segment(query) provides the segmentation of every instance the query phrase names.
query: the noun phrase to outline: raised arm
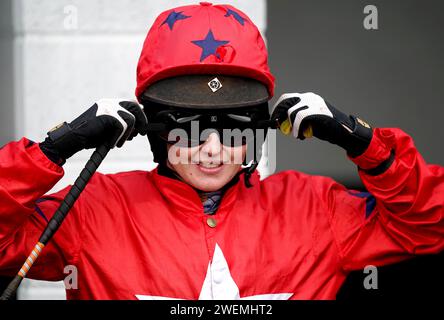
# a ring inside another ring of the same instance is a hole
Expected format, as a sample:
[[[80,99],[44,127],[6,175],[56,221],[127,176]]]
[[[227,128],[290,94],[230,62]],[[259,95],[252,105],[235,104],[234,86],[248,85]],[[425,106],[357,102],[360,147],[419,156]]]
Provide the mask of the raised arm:
[[[105,143],[111,147],[122,146],[126,140],[130,140],[138,134],[145,134],[147,121],[140,106],[134,102],[106,99],[102,99],[69,124],[65,122],[51,130],[44,142],[37,144],[25,138],[17,142],[12,142],[4,146],[0,152],[0,274],[14,275],[20,267],[37,242],[42,231],[66,194],[69,187],[53,195],[45,195],[64,174],[61,167],[70,156],[85,148],[95,148]],[[40,256],[28,276],[32,278],[55,280],[63,278],[63,267],[75,261],[81,240],[80,232],[82,224],[81,198],[79,198],[53,239]],[[50,268],[43,267],[51,264]]]
[[[292,135],[303,140],[311,135],[340,146],[346,150],[348,156],[358,167],[360,176],[367,190],[363,192],[348,190],[342,185],[329,178],[316,176],[314,186],[325,209],[341,258],[342,267],[347,270],[360,269],[370,264],[379,265],[396,262],[416,254],[438,253],[444,249],[444,167],[427,164],[415,147],[412,138],[399,129],[373,129],[365,122],[354,116],[345,115],[319,96],[312,93],[301,94],[293,93],[284,95],[277,102],[272,116],[276,119],[286,113]]]

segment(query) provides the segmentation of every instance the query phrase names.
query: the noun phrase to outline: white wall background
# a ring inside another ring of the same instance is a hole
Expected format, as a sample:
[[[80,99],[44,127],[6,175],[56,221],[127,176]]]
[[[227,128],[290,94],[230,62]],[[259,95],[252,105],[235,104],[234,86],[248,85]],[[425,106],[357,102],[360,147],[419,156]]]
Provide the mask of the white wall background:
[[[14,56],[13,67],[15,135],[16,140],[24,136],[36,141],[43,140],[48,130],[62,121],[70,121],[89,107],[99,98],[112,97],[121,97],[133,99],[136,82],[136,66],[145,35],[159,13],[163,11],[180,5],[198,3],[193,1],[128,0],[12,0]],[[112,150],[104,163],[100,166],[100,172],[112,172],[139,169],[148,170],[155,167],[146,137],[138,137],[120,149]],[[63,283],[54,283],[26,280],[22,285],[18,295],[19,299],[65,299]],[[266,0],[249,0],[228,1],[211,1],[215,3],[229,3],[248,14],[265,36],[266,26]],[[71,158],[65,166],[65,177],[55,186],[54,191],[73,182],[91,153],[86,150]]]

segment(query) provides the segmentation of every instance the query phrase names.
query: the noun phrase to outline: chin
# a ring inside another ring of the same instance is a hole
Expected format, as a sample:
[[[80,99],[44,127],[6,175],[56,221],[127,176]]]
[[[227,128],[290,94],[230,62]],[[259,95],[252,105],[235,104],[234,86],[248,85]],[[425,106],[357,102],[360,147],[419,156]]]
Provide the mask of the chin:
[[[222,165],[211,172],[203,168],[198,165],[193,165],[193,173],[189,178],[189,183],[198,189],[203,191],[210,192],[219,190],[225,186],[232,178],[236,172],[231,167],[226,165]]]
[[[191,179],[194,181],[190,181],[190,185],[191,184],[196,188],[203,191],[210,192],[219,190],[225,186],[230,180],[230,179],[226,177],[222,178],[210,177],[203,175],[198,175],[200,176],[195,178],[197,179]]]

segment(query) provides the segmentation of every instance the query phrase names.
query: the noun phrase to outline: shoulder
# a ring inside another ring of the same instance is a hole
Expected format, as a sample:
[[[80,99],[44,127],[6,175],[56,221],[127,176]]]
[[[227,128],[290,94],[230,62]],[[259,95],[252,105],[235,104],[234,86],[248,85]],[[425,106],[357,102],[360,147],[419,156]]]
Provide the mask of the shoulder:
[[[300,188],[313,187],[320,187],[327,186],[335,182],[332,178],[325,176],[316,175],[312,175],[304,173],[294,170],[286,170],[271,175],[262,180],[261,183],[263,187],[273,188],[278,186],[285,187],[295,187]]]
[[[279,197],[316,198],[320,198],[324,199],[328,196],[330,192],[340,189],[345,189],[345,187],[330,177],[326,176],[306,174],[295,170],[285,170],[269,176],[260,182],[261,189],[261,193],[266,194],[275,195]]]
[[[153,186],[152,177],[152,171],[132,170],[134,171],[129,171],[107,174],[96,172],[86,186],[85,190],[90,196],[102,198],[106,195],[108,197],[119,194],[139,194],[149,190]]]
[[[96,172],[91,179],[91,184],[109,183],[120,184],[131,183],[136,183],[145,182],[151,178],[152,173],[151,171],[135,170],[130,171],[126,171],[114,173],[110,173],[104,174],[105,173]]]

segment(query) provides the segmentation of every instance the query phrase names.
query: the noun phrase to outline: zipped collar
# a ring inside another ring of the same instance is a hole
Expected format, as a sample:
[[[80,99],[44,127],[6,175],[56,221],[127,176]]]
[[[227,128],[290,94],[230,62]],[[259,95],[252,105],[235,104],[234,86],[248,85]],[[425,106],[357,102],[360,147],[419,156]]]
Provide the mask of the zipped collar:
[[[156,187],[173,211],[185,214],[191,216],[201,217],[205,215],[203,205],[200,197],[198,191],[188,184],[178,179],[174,172],[165,166],[159,166],[149,173],[151,173]],[[221,216],[226,214],[230,211],[238,197],[238,194],[246,188],[242,182],[244,173],[242,172],[241,174],[237,175],[224,187],[225,191],[218,209],[216,212],[216,216]],[[258,182],[257,171],[254,174],[254,180]]]

